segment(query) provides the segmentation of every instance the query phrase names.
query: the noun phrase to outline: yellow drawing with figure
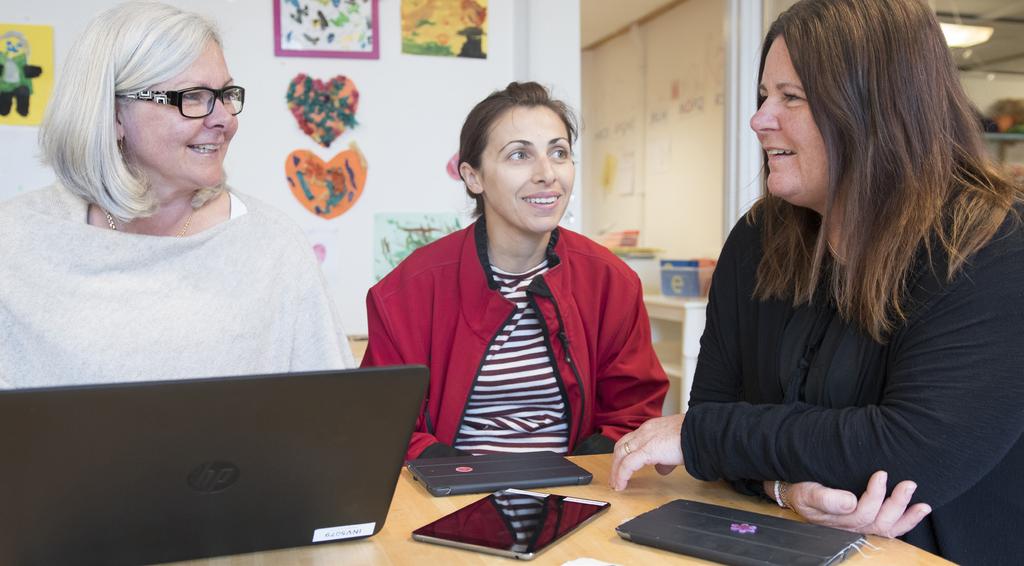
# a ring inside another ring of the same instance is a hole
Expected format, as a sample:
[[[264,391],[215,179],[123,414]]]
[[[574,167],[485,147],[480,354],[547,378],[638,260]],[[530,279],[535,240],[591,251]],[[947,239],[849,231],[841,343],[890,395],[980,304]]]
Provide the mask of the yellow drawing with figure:
[[[53,53],[53,27],[47,26],[0,23],[0,125],[26,125],[31,126],[40,124],[52,90],[54,74]]]
[[[401,10],[402,22],[402,52],[408,54],[463,57],[485,59],[487,49],[487,0],[402,0]]]

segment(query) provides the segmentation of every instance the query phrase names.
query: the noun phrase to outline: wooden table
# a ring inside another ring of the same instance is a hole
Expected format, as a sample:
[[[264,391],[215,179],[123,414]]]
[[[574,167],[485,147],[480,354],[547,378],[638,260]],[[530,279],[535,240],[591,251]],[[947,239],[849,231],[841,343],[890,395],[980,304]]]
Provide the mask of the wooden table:
[[[532,562],[539,565],[560,564],[582,557],[623,565],[669,563],[710,564],[704,561],[624,541],[615,534],[615,527],[630,518],[677,498],[686,498],[788,518],[798,518],[795,514],[771,504],[738,494],[722,482],[702,482],[694,479],[680,468],[664,478],[649,467],[634,477],[626,491],[616,493],[608,487],[611,455],[598,455],[571,458],[577,463],[593,473],[595,479],[590,485],[559,487],[537,490],[611,502],[611,507],[597,518],[538,555]],[[255,566],[284,565],[320,566],[332,565],[481,564],[511,565],[517,563],[512,559],[413,541],[410,535],[412,530],[480,498],[482,494],[433,498],[403,468],[385,526],[377,535],[363,540],[177,563],[181,566]],[[871,558],[856,555],[842,564],[880,566],[884,564],[951,564],[945,560],[898,540],[869,537],[869,541],[881,550],[871,552]]]

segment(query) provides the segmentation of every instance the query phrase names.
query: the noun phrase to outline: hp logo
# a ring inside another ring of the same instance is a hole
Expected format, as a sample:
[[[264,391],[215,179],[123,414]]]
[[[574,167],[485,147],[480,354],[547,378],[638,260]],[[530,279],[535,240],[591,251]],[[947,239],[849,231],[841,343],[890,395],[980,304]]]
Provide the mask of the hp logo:
[[[193,470],[187,477],[187,483],[193,490],[203,493],[215,493],[223,491],[235,483],[241,475],[238,467],[229,462],[212,461],[214,462],[205,462]]]

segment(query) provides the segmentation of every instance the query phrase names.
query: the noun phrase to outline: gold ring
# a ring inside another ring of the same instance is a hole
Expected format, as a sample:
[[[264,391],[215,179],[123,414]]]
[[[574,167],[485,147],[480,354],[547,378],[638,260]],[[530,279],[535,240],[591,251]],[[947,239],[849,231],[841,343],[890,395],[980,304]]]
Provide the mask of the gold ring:
[[[628,455],[631,453],[631,449],[629,445],[628,441],[623,443],[623,448],[626,455]]]

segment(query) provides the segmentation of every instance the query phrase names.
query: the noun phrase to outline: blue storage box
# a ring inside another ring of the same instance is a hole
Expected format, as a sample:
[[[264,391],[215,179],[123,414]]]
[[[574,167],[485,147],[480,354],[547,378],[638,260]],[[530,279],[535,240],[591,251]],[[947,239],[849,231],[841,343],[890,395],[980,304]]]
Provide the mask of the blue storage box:
[[[690,297],[699,297],[702,293],[700,274],[700,262],[696,260],[660,260],[661,274],[661,290],[663,295],[667,296]]]

